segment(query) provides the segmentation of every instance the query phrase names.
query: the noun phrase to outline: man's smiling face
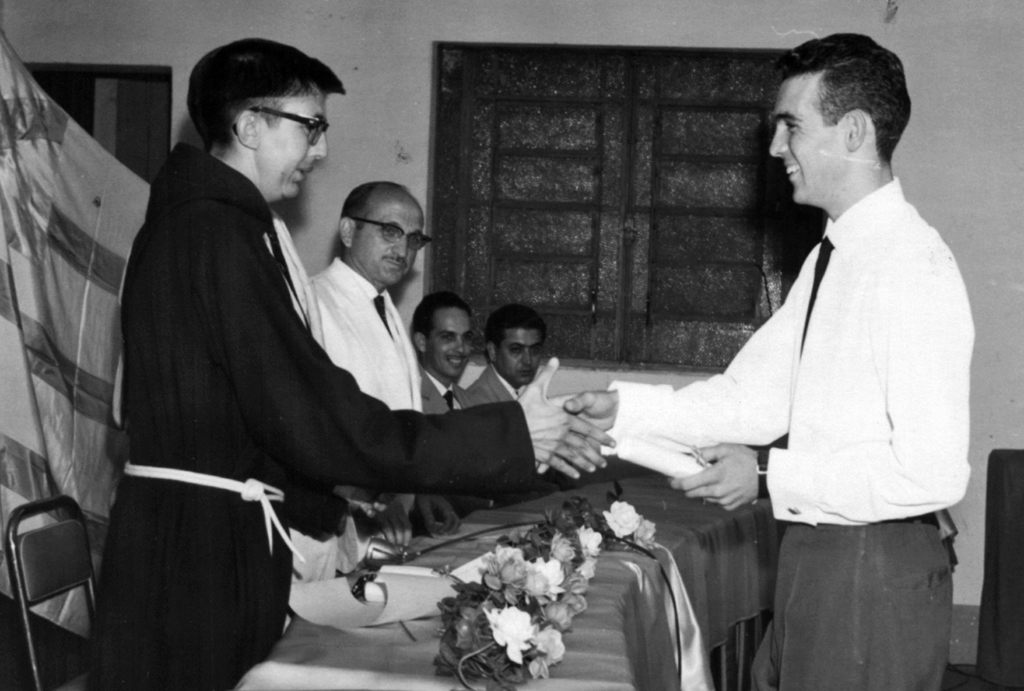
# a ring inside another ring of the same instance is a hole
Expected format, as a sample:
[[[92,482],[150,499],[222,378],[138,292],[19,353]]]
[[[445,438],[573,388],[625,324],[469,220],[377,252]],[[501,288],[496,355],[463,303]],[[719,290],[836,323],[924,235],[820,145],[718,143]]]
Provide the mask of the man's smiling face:
[[[450,385],[458,381],[466,367],[472,346],[472,334],[469,315],[462,309],[455,307],[446,307],[435,310],[432,320],[432,326],[429,334],[414,334],[414,345],[421,354],[423,367],[443,384]]]
[[[842,195],[844,160],[847,154],[843,146],[843,133],[838,124],[827,125],[819,109],[819,85],[822,74],[799,75],[786,80],[781,86],[774,111],[775,130],[769,151],[772,156],[783,160],[788,178],[793,186],[793,198],[796,203],[820,207],[835,219],[841,210],[837,201]]]

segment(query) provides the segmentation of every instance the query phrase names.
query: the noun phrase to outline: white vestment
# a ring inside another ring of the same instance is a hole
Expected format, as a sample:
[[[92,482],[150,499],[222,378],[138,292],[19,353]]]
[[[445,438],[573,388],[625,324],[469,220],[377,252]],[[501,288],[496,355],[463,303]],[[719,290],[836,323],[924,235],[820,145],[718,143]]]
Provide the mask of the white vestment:
[[[313,278],[311,282],[318,307],[323,333],[323,344],[333,363],[351,373],[363,392],[380,400],[393,410],[406,409],[422,411],[421,384],[416,354],[397,310],[387,291],[383,292],[387,328],[372,302],[379,294],[372,284],[337,257],[326,270]],[[353,530],[348,530],[340,539],[341,550],[336,559],[336,567],[344,573],[353,570],[358,562],[360,549]],[[392,498],[375,497],[361,488],[341,487],[337,491],[352,502],[388,501]],[[407,511],[412,507],[415,495],[397,495]],[[320,577],[333,577],[333,571]]]
[[[318,300],[326,350],[333,362],[353,375],[362,391],[381,400],[394,410],[405,409],[422,410],[419,376],[416,353],[388,292],[383,291],[387,329],[372,303],[378,292],[368,281],[338,258],[327,269],[312,279],[313,288]]]

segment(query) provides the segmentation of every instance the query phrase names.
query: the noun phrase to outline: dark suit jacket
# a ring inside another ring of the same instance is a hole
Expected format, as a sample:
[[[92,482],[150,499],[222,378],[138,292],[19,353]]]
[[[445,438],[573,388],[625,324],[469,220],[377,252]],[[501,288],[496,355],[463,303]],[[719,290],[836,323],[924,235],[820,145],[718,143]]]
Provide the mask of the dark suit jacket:
[[[424,414],[443,414],[449,412],[446,401],[422,366],[420,365],[422,408]],[[466,390],[456,384],[452,386],[455,400],[464,409],[469,407],[469,401]]]
[[[506,402],[515,401],[514,397],[503,383],[499,375],[490,363],[476,380],[466,390],[470,406],[474,406],[487,403]]]

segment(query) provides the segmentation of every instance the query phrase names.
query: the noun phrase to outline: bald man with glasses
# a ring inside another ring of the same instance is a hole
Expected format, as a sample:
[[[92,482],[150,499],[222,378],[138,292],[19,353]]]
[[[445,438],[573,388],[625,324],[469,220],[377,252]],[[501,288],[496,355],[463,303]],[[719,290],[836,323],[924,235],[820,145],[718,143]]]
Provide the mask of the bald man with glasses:
[[[420,205],[406,187],[390,181],[367,182],[355,188],[344,202],[338,227],[343,252],[326,270],[312,279],[323,324],[325,348],[334,363],[353,374],[362,391],[377,398],[394,410],[407,409],[422,411],[421,385],[416,353],[387,289],[399,284],[412,268],[418,251],[431,240],[423,233],[424,215]],[[376,495],[352,486],[338,489],[353,504],[387,506],[372,516],[371,528],[390,541],[404,545],[411,539],[412,523],[408,513],[418,511],[425,524],[441,535],[458,528],[458,517],[444,498],[433,495]],[[343,572],[354,569],[361,551],[353,529],[340,538],[340,552],[335,562]],[[322,545],[330,562],[334,545]],[[333,564],[327,563],[323,573],[333,575]]]

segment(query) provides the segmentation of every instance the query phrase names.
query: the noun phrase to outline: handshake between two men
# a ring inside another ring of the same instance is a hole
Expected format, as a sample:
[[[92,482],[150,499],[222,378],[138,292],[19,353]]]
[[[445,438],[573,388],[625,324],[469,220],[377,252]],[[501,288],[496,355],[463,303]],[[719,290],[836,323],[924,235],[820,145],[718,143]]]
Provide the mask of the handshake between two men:
[[[559,363],[554,358],[538,375],[537,379],[520,398],[526,413],[540,472],[549,466],[573,478],[579,478],[579,470],[591,472],[607,464],[600,447],[614,448],[616,442],[608,433],[616,421],[619,401],[618,391],[593,391],[551,398],[546,397],[547,385]],[[725,443],[694,450],[703,469],[683,477],[672,477],[670,484],[674,489],[681,490],[689,497],[720,505],[728,511],[757,500],[759,491],[757,452],[746,445]]]
[[[538,474],[551,468],[573,479],[579,479],[582,472],[591,473],[608,465],[602,449],[607,452],[616,448],[616,442],[609,434],[616,420],[619,403],[618,391],[593,391],[548,397],[548,387],[559,365],[558,358],[551,358],[518,398],[529,430]],[[757,499],[758,484],[756,452],[744,445],[720,444],[695,451],[704,470],[683,477],[673,477],[671,487],[684,491],[687,496],[722,505],[728,511]],[[411,525],[400,529],[390,524],[387,516],[382,514],[359,530],[364,539],[375,533],[382,535],[397,545],[406,545],[411,537]],[[432,530],[438,534],[453,532],[458,523],[457,519],[451,529]],[[683,462],[682,455],[677,460]]]

